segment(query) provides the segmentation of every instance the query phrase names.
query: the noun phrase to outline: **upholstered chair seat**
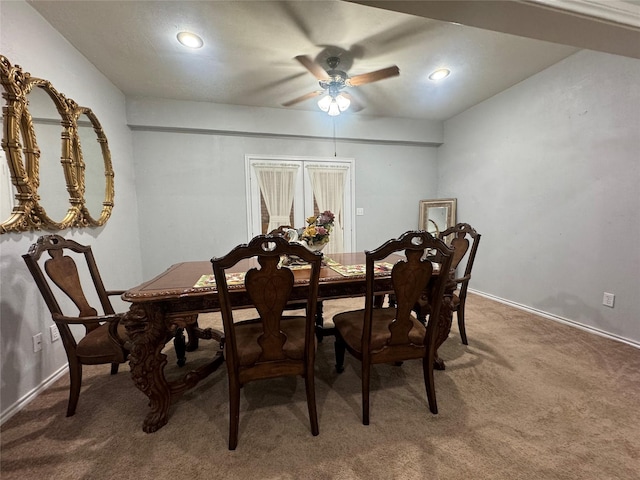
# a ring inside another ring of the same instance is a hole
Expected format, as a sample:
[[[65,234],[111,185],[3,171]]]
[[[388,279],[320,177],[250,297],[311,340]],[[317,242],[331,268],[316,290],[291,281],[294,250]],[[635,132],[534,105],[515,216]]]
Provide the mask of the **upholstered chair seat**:
[[[253,365],[259,360],[262,350],[258,340],[263,333],[263,327],[260,319],[256,319],[236,323],[235,329],[236,341],[238,348],[238,362],[240,366],[248,366]],[[280,325],[280,330],[287,338],[282,347],[285,358],[300,361],[304,358],[305,344],[306,317],[302,316],[297,316],[293,317],[282,317]],[[224,354],[229,354],[226,349]]]

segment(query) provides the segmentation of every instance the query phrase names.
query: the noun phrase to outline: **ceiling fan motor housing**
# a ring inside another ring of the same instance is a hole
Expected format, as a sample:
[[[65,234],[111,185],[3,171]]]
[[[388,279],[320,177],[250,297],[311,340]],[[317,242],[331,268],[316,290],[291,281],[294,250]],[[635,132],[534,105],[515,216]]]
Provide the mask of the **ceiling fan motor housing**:
[[[320,80],[319,84],[321,88],[329,90],[329,94],[336,96],[346,85],[346,83],[349,78],[345,71],[337,70],[340,60],[338,57],[328,57],[327,62],[330,70],[326,71],[330,78],[325,80]]]

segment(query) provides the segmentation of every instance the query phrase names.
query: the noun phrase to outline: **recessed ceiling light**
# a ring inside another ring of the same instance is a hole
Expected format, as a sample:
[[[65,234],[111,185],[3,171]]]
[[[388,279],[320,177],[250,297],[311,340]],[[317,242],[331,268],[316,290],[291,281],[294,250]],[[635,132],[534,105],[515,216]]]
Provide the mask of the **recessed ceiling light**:
[[[178,41],[183,45],[187,47],[196,49],[202,47],[204,43],[201,37],[195,34],[188,32],[181,32],[177,34]]]
[[[443,68],[435,71],[430,74],[428,78],[435,81],[440,80],[445,78],[450,75],[450,70],[446,69],[447,68]]]

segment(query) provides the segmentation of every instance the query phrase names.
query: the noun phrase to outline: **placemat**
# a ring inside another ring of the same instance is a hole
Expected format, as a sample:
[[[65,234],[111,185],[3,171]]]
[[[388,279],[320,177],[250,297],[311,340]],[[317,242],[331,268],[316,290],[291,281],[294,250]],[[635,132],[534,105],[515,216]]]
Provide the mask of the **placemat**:
[[[366,275],[366,264],[343,265],[339,264],[335,264],[330,267],[339,274],[349,277],[354,276],[359,276]],[[374,263],[374,275],[385,275],[390,273],[393,268],[394,264],[387,262],[381,262],[377,263]]]
[[[216,285],[215,276],[212,274],[206,274],[201,276],[194,286],[194,288],[208,287],[212,287]],[[240,285],[244,284],[245,272],[240,272],[236,273],[226,273],[227,285]]]

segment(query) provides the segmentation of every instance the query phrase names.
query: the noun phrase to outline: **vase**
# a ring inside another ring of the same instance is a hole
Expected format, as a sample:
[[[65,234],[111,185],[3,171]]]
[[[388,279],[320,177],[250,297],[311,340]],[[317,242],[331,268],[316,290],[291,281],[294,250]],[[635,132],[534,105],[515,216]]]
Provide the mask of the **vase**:
[[[312,251],[317,252],[322,251],[323,249],[327,244],[328,243],[316,244],[307,244],[305,241],[305,244],[306,248]]]

